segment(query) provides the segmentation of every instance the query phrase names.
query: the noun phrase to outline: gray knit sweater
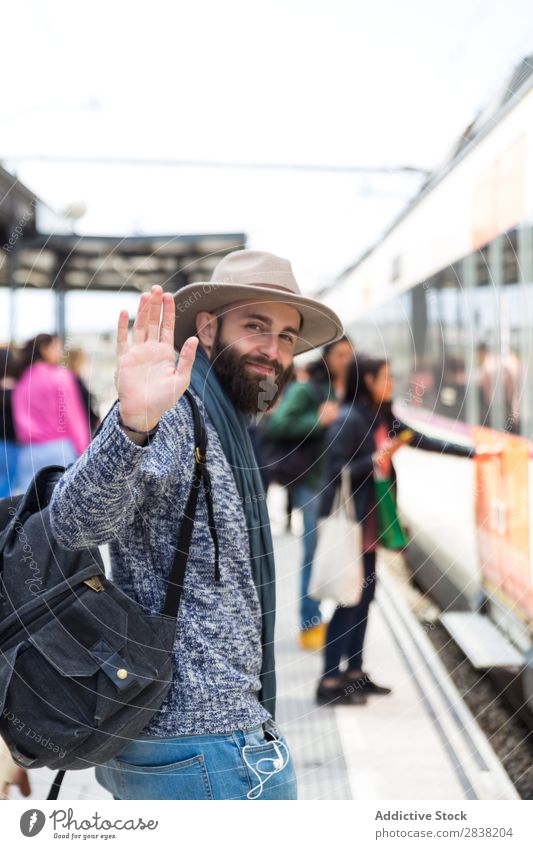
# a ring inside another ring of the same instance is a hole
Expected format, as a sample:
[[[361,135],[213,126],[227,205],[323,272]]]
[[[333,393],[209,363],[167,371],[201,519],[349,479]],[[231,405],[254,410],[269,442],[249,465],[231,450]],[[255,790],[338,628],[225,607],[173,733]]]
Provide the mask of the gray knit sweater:
[[[260,604],[251,571],[248,535],[242,504],[232,472],[215,430],[200,399],[194,395],[206,424],[208,439],[208,467],[212,482],[214,513],[220,548],[221,585],[214,582],[214,547],[208,528],[205,495],[201,489],[179,613],[175,647],[173,684],[162,706],[143,731],[142,736],[171,736],[181,734],[213,734],[251,727],[270,718],[258,699],[262,656]],[[70,550],[109,542],[113,581],[151,613],[162,610],[180,522],[192,481],[194,442],[192,412],[184,396],[162,418],[150,446],[139,447],[130,440],[118,424],[119,404],[115,407],[98,434],[80,458],[66,472],[56,486],[50,504],[51,527],[61,545]]]

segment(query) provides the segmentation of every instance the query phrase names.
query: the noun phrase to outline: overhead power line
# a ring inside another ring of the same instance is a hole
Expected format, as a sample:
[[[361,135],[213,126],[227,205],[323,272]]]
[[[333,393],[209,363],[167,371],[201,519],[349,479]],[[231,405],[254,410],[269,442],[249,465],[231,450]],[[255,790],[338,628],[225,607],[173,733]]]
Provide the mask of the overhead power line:
[[[229,162],[210,160],[183,160],[163,158],[124,158],[104,156],[93,157],[76,155],[72,156],[32,154],[5,154],[0,158],[6,161],[34,161],[67,164],[76,164],[163,167],[178,167],[251,170],[270,170],[349,174],[393,174],[410,173],[428,176],[431,172],[426,169],[410,165],[386,166],[339,165],[321,164],[258,162]]]

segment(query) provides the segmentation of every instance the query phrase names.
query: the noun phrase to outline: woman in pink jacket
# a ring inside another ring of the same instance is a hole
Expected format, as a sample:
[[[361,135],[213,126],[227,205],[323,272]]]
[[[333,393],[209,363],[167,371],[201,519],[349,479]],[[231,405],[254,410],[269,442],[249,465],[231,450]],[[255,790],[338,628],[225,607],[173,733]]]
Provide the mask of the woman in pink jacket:
[[[90,442],[90,437],[87,412],[83,408],[82,398],[73,373],[68,369],[60,365],[63,352],[61,340],[57,335],[40,334],[25,344],[23,351],[24,370],[12,394],[12,405],[15,429],[20,446],[16,488],[19,492],[24,491],[40,468],[54,464],[68,466],[83,452]]]

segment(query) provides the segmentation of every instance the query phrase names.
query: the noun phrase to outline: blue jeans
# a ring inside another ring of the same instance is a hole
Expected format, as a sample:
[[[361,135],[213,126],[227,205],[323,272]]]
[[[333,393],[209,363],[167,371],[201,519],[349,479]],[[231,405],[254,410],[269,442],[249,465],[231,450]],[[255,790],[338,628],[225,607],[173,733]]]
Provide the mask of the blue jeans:
[[[300,592],[300,630],[306,630],[319,624],[321,620],[320,602],[309,597],[308,593],[313,561],[317,543],[317,524],[319,493],[304,483],[291,487],[292,506],[302,510],[304,527],[303,544],[303,560],[301,569]]]
[[[272,735],[277,739],[267,739],[263,726],[218,735],[202,735],[167,737],[140,737],[132,742],[114,758],[95,768],[95,775],[98,783],[113,794],[114,799],[127,800],[147,799],[154,800],[225,800],[230,799],[293,800],[297,798],[297,782],[291,757],[285,740],[271,722]]]
[[[14,442],[5,440],[0,442],[0,498],[8,497],[15,492],[16,482],[16,474],[19,446]]]

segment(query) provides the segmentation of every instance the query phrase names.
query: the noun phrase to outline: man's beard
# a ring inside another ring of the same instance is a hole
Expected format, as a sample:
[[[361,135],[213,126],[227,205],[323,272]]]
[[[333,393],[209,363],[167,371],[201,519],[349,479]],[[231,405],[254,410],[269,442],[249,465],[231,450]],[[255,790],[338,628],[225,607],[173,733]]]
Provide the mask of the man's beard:
[[[232,402],[241,412],[257,416],[258,420],[275,404],[286,384],[292,379],[294,372],[293,363],[285,370],[277,360],[269,360],[257,355],[243,355],[236,352],[231,345],[226,345],[221,338],[221,327],[219,321],[213,346],[211,362],[214,370],[224,390]],[[253,374],[246,365],[252,363],[274,369],[273,374],[267,375]]]

